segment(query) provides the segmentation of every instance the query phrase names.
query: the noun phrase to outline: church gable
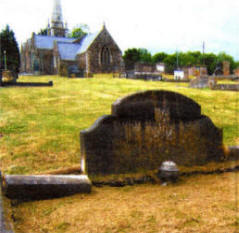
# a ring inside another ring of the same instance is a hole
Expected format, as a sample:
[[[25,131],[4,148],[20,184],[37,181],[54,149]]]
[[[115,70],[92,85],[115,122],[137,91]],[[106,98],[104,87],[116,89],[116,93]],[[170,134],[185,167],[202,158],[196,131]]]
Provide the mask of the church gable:
[[[105,25],[104,25],[102,30],[100,32],[97,37],[94,41],[90,47],[100,47],[102,48],[106,46],[112,49],[117,50],[120,52],[121,52],[120,48],[118,46],[106,28]]]
[[[121,72],[123,67],[122,55],[121,51],[104,25],[101,31],[97,33],[87,35],[81,41],[81,47],[77,53],[77,61],[79,68],[83,70],[87,73],[104,73]]]
[[[120,72],[120,71],[122,67],[122,55],[121,51],[106,28],[105,25],[91,44],[87,50],[88,56],[89,57],[88,66],[90,70],[91,73],[101,73],[116,72]]]

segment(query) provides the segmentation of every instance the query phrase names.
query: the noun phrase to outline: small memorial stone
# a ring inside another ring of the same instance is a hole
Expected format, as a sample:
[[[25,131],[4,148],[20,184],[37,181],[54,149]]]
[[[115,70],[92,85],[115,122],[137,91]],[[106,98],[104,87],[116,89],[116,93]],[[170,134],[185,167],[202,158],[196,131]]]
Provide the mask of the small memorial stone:
[[[178,178],[179,174],[179,170],[176,164],[172,161],[167,161],[163,162],[158,171],[157,177],[163,182],[163,185],[166,182],[176,182]]]

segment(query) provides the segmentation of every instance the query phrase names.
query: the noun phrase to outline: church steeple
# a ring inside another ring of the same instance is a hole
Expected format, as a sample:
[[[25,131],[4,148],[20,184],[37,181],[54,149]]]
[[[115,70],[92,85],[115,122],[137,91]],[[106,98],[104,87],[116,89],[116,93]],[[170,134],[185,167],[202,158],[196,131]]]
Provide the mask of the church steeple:
[[[59,0],[54,0],[54,4],[53,9],[51,21],[51,35],[54,36],[61,37],[65,37],[66,32],[66,28],[64,28],[63,18],[62,16],[62,12],[61,1]]]

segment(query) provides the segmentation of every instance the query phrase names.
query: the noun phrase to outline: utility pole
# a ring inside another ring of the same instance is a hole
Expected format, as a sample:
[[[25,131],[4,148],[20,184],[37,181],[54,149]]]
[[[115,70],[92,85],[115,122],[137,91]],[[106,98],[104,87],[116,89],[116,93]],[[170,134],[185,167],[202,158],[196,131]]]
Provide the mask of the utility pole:
[[[177,70],[179,70],[179,58],[178,51],[176,51],[177,65]]]
[[[202,47],[203,51],[203,65],[205,65],[204,52],[205,54],[205,41],[203,41],[203,49]]]

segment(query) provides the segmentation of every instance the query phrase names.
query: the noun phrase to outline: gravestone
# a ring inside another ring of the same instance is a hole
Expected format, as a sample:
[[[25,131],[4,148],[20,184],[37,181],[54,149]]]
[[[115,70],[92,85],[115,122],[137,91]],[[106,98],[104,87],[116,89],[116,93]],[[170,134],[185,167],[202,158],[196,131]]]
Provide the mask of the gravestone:
[[[223,68],[223,75],[226,76],[230,75],[230,62],[228,61],[224,61],[222,62]]]
[[[1,183],[3,191],[3,194],[7,197],[11,199],[26,200],[41,200],[62,197],[80,193],[91,193],[91,182],[87,175],[37,175],[39,176],[33,175],[26,176],[20,175],[5,175]]]
[[[8,215],[10,215],[6,212],[9,211],[10,205],[6,204],[6,201],[4,204],[4,196],[2,194],[2,187],[1,182],[2,184],[2,180],[1,171],[0,173],[0,233],[14,233],[12,225]]]
[[[200,76],[190,81],[189,87],[194,88],[208,88],[216,84],[215,76],[213,79],[213,77],[205,76]]]
[[[147,91],[134,94],[118,100],[112,106],[112,114],[103,116],[96,121],[92,127],[80,133],[81,153],[86,162],[86,169],[89,175],[108,174],[117,174],[138,172],[144,170],[148,170],[157,169],[163,161],[171,160],[180,165],[184,165],[188,166],[195,165],[203,165],[210,161],[218,161],[223,157],[222,130],[217,128],[207,116],[201,115],[201,107],[196,102],[189,98],[178,93],[166,91]]]

